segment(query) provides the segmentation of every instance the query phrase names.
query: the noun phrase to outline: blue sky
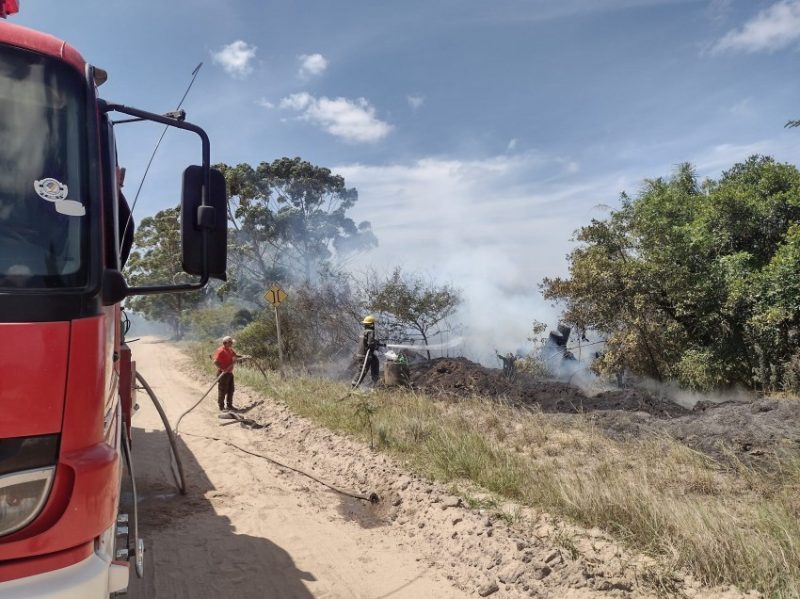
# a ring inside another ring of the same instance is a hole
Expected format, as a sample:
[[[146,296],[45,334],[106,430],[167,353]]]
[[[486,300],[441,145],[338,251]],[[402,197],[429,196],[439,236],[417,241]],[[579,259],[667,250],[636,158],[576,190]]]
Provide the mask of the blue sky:
[[[508,350],[522,346],[533,318],[553,322],[558,312],[542,300],[537,287],[543,276],[565,274],[572,231],[616,205],[620,191],[636,193],[642,179],[669,175],[676,164],[690,160],[702,176],[713,176],[755,152],[796,164],[800,161],[800,130],[784,130],[786,120],[799,118],[800,0],[407,0],[400,2],[310,0],[301,2],[243,0],[97,1],[76,4],[52,0],[21,0],[21,13],[11,20],[67,39],[91,62],[108,70],[110,79],[101,90],[105,98],[158,112],[174,109],[199,62],[205,63],[184,106],[189,119],[207,129],[212,141],[212,160],[232,164],[297,155],[342,174],[361,194],[354,218],[371,221],[381,247],[353,262],[353,269],[390,269],[395,263],[463,288],[467,300],[461,314],[470,327],[473,343]],[[182,167],[197,160],[191,140],[170,132],[161,148],[137,204],[137,219],[176,203]],[[128,168],[128,196],[136,187],[160,130],[129,126],[120,135],[120,158]]]

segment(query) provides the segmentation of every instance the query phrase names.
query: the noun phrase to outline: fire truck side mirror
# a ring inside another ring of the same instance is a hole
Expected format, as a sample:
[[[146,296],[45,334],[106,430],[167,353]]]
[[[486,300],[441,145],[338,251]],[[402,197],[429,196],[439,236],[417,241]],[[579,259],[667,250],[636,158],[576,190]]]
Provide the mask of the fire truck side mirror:
[[[203,168],[195,165],[184,170],[181,209],[182,249],[182,266],[186,273],[199,276],[203,275],[204,257],[207,262],[209,277],[226,280],[227,240],[227,203],[226,184],[224,176],[219,170],[210,169],[210,185],[206,205],[202,205]],[[204,253],[203,235],[207,230],[207,242]]]
[[[108,306],[122,301],[128,294],[128,288],[125,280],[123,276],[119,271],[111,269],[107,269],[103,271],[102,284],[102,295],[101,297],[103,306]]]

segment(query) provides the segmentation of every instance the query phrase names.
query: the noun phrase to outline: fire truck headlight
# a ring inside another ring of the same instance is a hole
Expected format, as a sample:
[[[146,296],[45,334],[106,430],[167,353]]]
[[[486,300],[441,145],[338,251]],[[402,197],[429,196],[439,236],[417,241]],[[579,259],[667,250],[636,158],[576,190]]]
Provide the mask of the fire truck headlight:
[[[0,476],[0,536],[5,535],[23,528],[35,518],[41,510],[47,498],[54,477],[55,467],[38,468]]]

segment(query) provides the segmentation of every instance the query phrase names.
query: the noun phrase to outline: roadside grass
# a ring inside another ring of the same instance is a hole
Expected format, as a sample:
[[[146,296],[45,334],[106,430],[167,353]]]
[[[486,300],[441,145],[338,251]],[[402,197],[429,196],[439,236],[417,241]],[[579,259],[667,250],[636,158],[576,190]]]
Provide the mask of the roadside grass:
[[[685,569],[706,585],[734,585],[745,590],[755,589],[770,597],[783,598],[800,597],[800,457],[776,456],[769,470],[756,470],[732,456],[722,464],[667,437],[623,442],[612,440],[593,428],[589,417],[560,418],[534,411],[524,411],[478,397],[458,401],[437,399],[405,390],[387,390],[349,395],[349,384],[269,372],[266,380],[257,370],[239,368],[236,382],[284,403],[296,413],[330,429],[368,441],[374,447],[403,459],[416,472],[453,484],[466,480],[506,500],[510,500],[568,518],[581,526],[603,528],[629,546],[656,558],[666,570]],[[206,346],[190,346],[189,353],[197,364],[209,369]],[[495,499],[467,499],[467,503],[487,507],[500,505]]]

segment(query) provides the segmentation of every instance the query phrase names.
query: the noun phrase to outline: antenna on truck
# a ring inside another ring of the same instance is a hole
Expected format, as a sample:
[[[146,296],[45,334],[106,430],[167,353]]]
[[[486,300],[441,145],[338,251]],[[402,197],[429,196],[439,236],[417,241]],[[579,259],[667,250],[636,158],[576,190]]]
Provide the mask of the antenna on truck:
[[[124,239],[126,234],[132,220],[134,210],[144,183],[159,147],[170,125],[165,125],[164,129],[161,134],[155,146],[139,184],[138,188],[131,206],[129,215],[124,228],[120,237],[120,244]],[[180,109],[187,96],[203,64],[201,61],[192,72],[192,78],[188,86],[175,110],[164,115],[180,121],[185,120],[185,111]],[[0,0],[0,2],[14,2],[17,0]]]

